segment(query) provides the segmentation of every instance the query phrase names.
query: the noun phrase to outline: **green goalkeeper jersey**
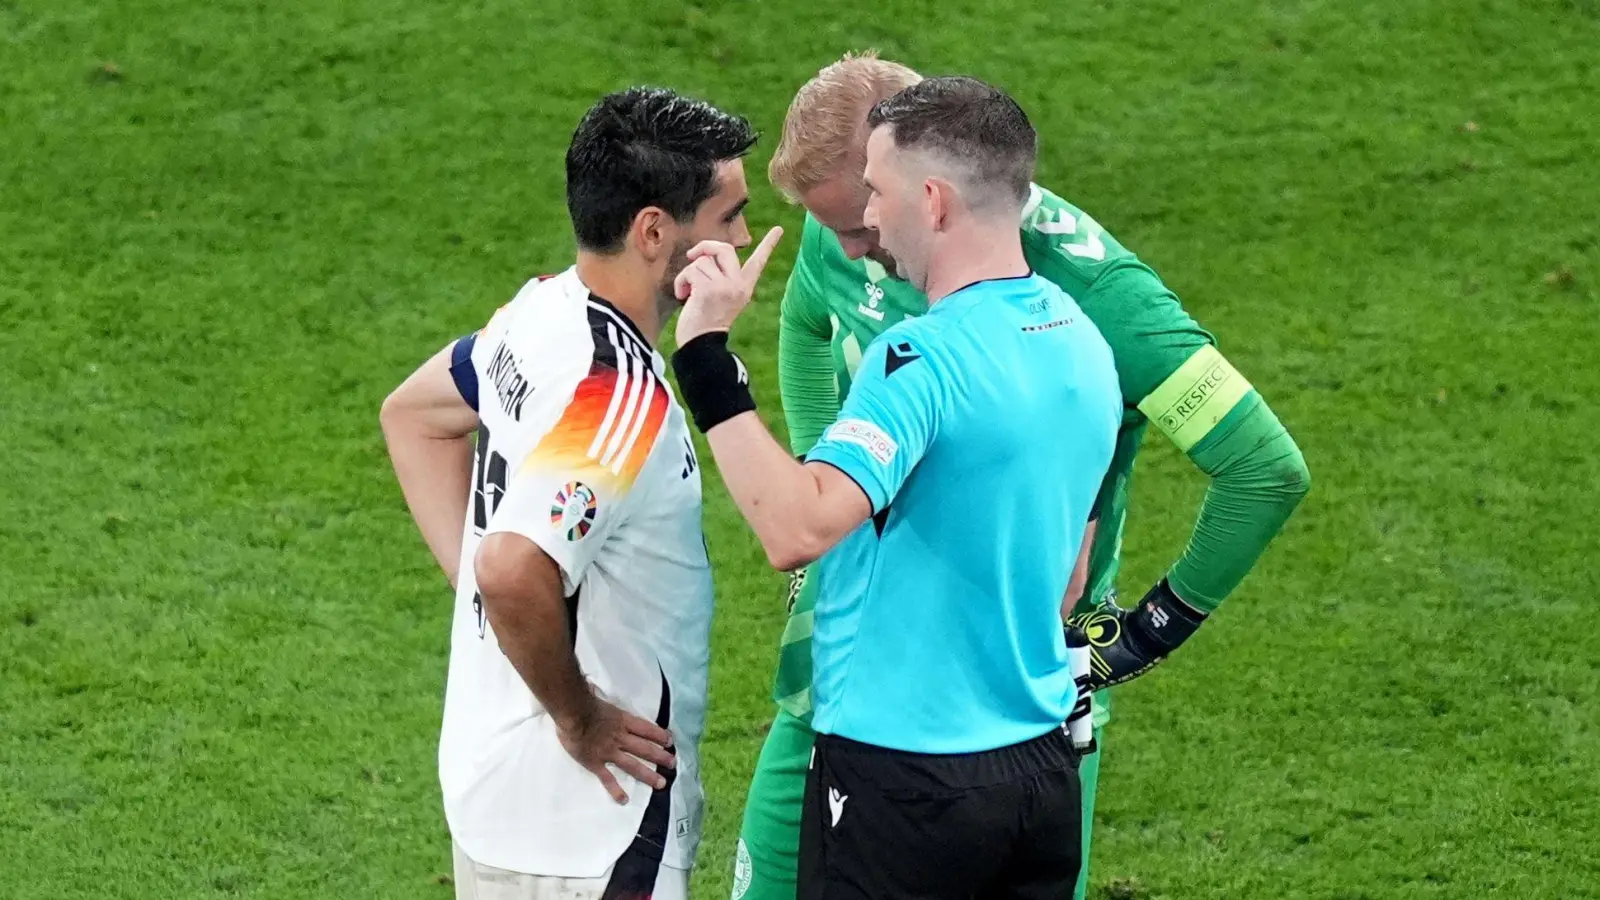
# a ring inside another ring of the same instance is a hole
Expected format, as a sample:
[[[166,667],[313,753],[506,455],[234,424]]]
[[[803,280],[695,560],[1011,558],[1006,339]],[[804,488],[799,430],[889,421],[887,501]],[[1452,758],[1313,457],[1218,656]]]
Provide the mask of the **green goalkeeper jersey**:
[[[1304,492],[1308,481],[1298,449],[1251,386],[1216,350],[1214,339],[1189,316],[1158,276],[1087,215],[1036,185],[1022,213],[1023,249],[1032,268],[1073,297],[1112,347],[1125,406],[1112,463],[1095,506],[1098,528],[1090,552],[1088,585],[1078,609],[1110,601],[1114,597],[1130,477],[1141,441],[1151,420],[1214,479],[1192,541],[1168,578],[1178,595],[1203,610],[1212,610],[1245,574]],[[866,346],[890,326],[928,310],[926,297],[870,259],[849,260],[833,233],[807,214],[800,249],[782,300],[779,359],[782,395],[792,451],[803,455],[835,419]],[[774,697],[791,715],[810,717],[812,603],[820,585],[802,573],[793,580]],[[1105,721],[1103,704],[1095,718]]]

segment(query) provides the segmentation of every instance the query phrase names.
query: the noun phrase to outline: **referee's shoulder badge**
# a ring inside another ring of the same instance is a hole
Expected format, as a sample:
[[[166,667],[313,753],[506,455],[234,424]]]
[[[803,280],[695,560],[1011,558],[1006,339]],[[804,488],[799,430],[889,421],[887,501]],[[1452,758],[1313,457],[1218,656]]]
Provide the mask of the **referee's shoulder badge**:
[[[579,541],[589,533],[597,516],[598,498],[593,490],[581,482],[573,481],[566,484],[556,492],[550,511],[550,519],[553,527],[570,541]]]
[[[898,452],[898,444],[878,427],[864,420],[858,419],[843,419],[830,426],[824,436],[824,440],[855,444],[865,449],[871,457],[879,463],[885,465],[889,464]]]

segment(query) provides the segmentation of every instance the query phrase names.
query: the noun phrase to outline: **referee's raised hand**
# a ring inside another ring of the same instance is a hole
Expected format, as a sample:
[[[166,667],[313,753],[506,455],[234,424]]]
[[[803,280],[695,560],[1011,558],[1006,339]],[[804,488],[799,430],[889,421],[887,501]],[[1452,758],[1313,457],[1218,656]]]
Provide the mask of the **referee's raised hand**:
[[[587,715],[568,727],[558,727],[558,737],[563,747],[577,762],[596,776],[617,803],[626,805],[629,796],[607,766],[613,765],[655,790],[665,787],[667,780],[655,767],[675,767],[675,753],[671,750],[672,738],[670,732],[651,721],[627,712],[599,697],[595,697],[593,706]]]
[[[750,302],[760,275],[783,233],[782,227],[773,227],[741,265],[736,249],[729,243],[718,241],[704,241],[691,248],[687,255],[690,262],[674,281],[675,296],[685,304],[676,325],[675,336],[680,347],[702,334],[729,330],[733,322]]]

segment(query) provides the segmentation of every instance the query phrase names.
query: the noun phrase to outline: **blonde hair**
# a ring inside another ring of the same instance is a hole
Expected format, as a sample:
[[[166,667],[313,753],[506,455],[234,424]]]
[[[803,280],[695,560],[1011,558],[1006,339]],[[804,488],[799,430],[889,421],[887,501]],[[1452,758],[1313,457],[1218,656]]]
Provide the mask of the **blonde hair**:
[[[852,163],[864,162],[864,135],[867,115],[875,104],[922,80],[920,75],[905,65],[879,58],[873,49],[849,54],[822,69],[797,92],[786,113],[779,143],[768,169],[770,181],[792,202],[798,202],[799,195],[823,182]]]

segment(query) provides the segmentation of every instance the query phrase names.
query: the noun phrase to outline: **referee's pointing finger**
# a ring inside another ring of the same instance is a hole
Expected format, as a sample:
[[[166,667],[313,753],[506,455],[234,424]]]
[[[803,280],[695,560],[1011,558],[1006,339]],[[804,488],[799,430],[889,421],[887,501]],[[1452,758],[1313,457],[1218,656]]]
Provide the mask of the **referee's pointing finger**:
[[[742,272],[749,281],[752,287],[766,265],[783,234],[782,226],[775,226],[766,233],[762,240],[743,265]]]
[[[727,242],[707,240],[699,243],[688,252],[687,257],[692,262],[706,259],[710,261],[724,274],[730,276],[736,275],[741,269],[736,249]]]

